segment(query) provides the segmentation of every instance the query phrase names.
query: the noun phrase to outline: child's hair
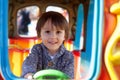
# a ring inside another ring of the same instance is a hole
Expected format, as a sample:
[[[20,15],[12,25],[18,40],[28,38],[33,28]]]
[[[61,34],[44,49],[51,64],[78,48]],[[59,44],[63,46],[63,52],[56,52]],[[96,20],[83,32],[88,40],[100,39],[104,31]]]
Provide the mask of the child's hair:
[[[65,30],[65,39],[67,40],[69,37],[69,25],[67,21],[63,15],[57,12],[49,11],[50,12],[46,12],[42,14],[37,23],[36,29],[38,37],[40,37],[41,29],[48,20],[51,20],[51,23],[57,28],[55,29],[60,29]]]

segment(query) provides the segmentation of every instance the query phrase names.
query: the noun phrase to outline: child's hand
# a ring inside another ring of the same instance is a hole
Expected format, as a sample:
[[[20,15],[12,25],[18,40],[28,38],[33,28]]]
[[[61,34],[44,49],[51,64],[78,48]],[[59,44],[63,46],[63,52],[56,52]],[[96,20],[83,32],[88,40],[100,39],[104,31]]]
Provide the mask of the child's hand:
[[[28,73],[23,77],[30,80],[34,79],[33,78],[33,73]]]

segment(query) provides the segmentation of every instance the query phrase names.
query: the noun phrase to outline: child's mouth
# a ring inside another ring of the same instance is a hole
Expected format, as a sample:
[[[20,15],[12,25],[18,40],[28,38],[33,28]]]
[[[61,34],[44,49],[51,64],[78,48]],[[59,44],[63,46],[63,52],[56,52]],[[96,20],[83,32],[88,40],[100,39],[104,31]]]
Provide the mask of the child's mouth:
[[[58,43],[56,42],[49,42],[49,44],[50,44],[54,45]]]

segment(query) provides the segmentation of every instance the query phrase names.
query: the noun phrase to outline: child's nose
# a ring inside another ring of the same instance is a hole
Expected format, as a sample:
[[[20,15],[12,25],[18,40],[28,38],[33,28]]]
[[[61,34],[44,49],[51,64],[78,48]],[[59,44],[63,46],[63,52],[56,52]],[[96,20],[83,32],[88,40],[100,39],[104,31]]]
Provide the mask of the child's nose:
[[[51,38],[56,38],[57,36],[55,32],[52,32],[51,34]]]

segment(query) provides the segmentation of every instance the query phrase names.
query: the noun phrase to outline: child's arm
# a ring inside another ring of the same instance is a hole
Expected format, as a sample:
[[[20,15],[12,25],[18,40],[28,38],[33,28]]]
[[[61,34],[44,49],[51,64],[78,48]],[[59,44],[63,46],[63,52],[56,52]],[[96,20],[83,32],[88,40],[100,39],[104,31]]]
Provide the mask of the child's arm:
[[[69,52],[70,56],[69,54],[69,59],[68,59],[64,68],[62,71],[66,74],[72,79],[74,79],[74,58],[71,52],[70,54]]]
[[[38,51],[36,47],[37,46],[34,46],[31,51],[31,52],[28,57],[24,60],[22,67],[22,77],[27,78],[29,76],[27,75],[32,75],[37,71],[38,57]]]

